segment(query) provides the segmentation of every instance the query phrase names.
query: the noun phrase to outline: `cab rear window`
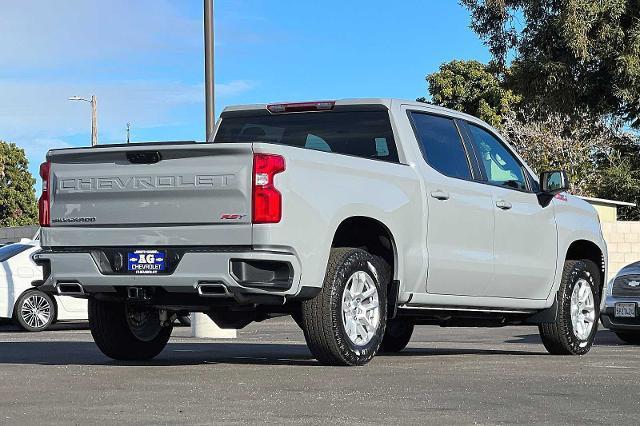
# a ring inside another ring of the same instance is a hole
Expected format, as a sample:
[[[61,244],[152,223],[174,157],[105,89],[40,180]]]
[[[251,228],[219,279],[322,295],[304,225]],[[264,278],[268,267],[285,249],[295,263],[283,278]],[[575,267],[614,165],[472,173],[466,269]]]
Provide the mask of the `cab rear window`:
[[[223,118],[214,141],[216,143],[257,142],[265,142],[349,155],[392,162],[399,161],[388,112],[384,111],[351,111],[349,112],[319,112],[248,116]]]

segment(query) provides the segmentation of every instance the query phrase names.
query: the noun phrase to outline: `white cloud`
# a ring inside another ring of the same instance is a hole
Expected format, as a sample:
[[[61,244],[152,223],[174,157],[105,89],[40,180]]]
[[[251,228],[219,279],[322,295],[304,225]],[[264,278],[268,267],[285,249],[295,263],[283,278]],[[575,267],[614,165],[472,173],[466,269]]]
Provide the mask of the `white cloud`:
[[[255,82],[243,80],[237,80],[227,83],[215,84],[216,92],[216,96],[225,97],[231,97],[239,95],[251,90],[256,86]]]
[[[68,67],[86,61],[104,61],[118,58],[122,61],[128,56],[144,50],[168,53],[188,49],[200,50],[202,26],[200,19],[186,17],[179,2],[164,0],[57,0],[3,0],[0,19],[3,41],[0,45],[0,68],[24,69],[31,67],[49,68],[57,66]]]
[[[190,85],[177,82],[136,81],[122,82],[95,85],[63,82],[59,83],[46,82],[0,81],[0,137],[5,139],[54,138],[59,139],[63,136],[86,132],[90,113],[89,105],[82,102],[73,102],[68,100],[68,96],[79,95],[87,97],[94,93],[98,99],[99,126],[102,133],[108,133],[116,127],[120,133],[123,123],[132,122],[139,128],[146,128],[175,124],[179,119],[175,114],[178,109],[191,107],[198,108],[203,104],[204,92],[203,85]],[[241,80],[216,85],[217,96],[223,99],[239,95],[255,87],[255,83]]]
[[[70,146],[81,137],[87,144],[90,125],[90,108],[86,103],[67,101],[69,96],[78,95],[88,97],[94,94],[98,97],[99,126],[100,142],[123,140],[125,123],[132,122],[134,133],[159,134],[162,128],[183,127],[179,137],[189,136],[193,128],[193,138],[204,132],[204,88],[202,82],[202,20],[198,10],[203,6],[200,0],[0,0],[0,139],[15,142],[25,149],[33,171],[48,149]],[[216,97],[223,102],[255,88],[258,82],[239,79],[216,84]],[[243,43],[256,37],[249,24],[218,27],[217,32],[233,34],[227,41]]]

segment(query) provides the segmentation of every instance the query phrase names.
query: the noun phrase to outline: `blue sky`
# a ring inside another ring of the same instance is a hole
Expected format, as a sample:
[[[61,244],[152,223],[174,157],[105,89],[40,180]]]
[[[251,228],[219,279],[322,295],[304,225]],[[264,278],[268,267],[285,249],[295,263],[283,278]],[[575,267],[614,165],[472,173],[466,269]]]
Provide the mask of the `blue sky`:
[[[67,101],[69,95],[98,96],[100,143],[124,142],[126,122],[131,122],[133,141],[168,140],[202,140],[204,136],[203,77],[202,0],[3,0],[0,18],[0,139],[15,142],[26,150],[34,175],[48,148],[86,145],[90,144],[90,111],[88,103]],[[412,99],[426,95],[425,75],[436,70],[441,63],[453,59],[489,60],[488,51],[469,28],[469,14],[456,0],[406,0],[395,2],[378,0],[322,1],[278,0],[216,0],[216,59],[217,113],[230,104],[357,97],[392,97]]]

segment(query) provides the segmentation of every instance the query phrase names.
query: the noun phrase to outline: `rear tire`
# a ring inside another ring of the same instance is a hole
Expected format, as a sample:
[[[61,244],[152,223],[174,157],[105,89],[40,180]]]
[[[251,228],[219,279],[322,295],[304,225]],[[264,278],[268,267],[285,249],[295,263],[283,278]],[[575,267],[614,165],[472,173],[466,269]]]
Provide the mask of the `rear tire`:
[[[161,326],[158,310],[149,308],[134,308],[123,303],[102,301],[91,298],[88,303],[89,313],[89,324],[92,336],[99,349],[107,356],[116,360],[149,360],[158,355],[165,347],[171,335],[173,326]]]
[[[349,248],[333,248],[331,252],[322,289],[316,297],[302,302],[301,324],[309,348],[318,361],[324,365],[343,366],[354,366],[367,364],[375,355],[381,346],[386,324],[386,290],[389,279],[389,268],[381,258],[376,257],[361,249]]]
[[[587,260],[569,260],[565,262],[561,283],[557,295],[558,307],[556,322],[550,322],[539,325],[539,331],[544,345],[548,352],[555,355],[584,355],[589,351],[593,343],[598,326],[600,298],[600,273],[594,262]]]
[[[615,332],[616,335],[624,342],[631,345],[640,345],[640,332],[627,332],[629,331],[624,332],[620,331],[621,332]]]
[[[383,339],[381,347],[381,352],[393,353],[402,351],[408,344],[414,330],[414,325],[411,321],[394,319],[389,321],[386,326],[386,330]]]
[[[15,304],[13,317],[15,322],[23,329],[30,332],[39,332],[47,330],[54,322],[56,318],[57,312],[55,303],[50,296],[38,290],[27,290],[19,297]]]

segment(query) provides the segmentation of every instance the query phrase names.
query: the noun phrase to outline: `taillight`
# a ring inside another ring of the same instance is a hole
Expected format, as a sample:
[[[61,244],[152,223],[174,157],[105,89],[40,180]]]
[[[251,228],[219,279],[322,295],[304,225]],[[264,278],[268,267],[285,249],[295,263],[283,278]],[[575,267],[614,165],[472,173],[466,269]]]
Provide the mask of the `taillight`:
[[[38,202],[39,214],[39,222],[40,226],[45,227],[50,226],[50,169],[51,163],[47,161],[40,165],[40,175],[42,179],[42,193],[40,197]]]
[[[282,215],[282,197],[280,193],[274,186],[274,176],[279,173],[285,170],[285,161],[282,156],[269,154],[254,154],[253,165],[253,209],[252,222],[256,224],[267,223],[276,223],[280,222]]]

